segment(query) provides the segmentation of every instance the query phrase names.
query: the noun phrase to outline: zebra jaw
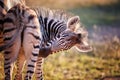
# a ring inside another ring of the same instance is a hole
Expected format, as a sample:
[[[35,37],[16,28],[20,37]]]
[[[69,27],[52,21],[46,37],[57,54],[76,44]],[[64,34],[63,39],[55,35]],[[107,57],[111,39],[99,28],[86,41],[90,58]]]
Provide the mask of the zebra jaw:
[[[55,50],[54,47],[48,46],[46,47],[44,47],[40,48],[39,52],[39,56],[45,58],[50,55],[50,54],[59,52],[64,51],[63,49]]]
[[[92,47],[85,41],[81,42],[83,43],[77,44],[76,43],[75,48],[80,52],[86,52],[84,53],[88,52],[91,52],[92,51]]]

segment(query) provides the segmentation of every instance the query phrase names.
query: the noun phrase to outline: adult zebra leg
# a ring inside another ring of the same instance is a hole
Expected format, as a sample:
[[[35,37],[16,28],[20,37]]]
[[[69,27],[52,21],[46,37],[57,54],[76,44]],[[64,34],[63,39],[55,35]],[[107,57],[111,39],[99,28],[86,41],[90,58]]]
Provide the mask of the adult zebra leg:
[[[25,55],[23,49],[21,47],[20,53],[19,53],[16,65],[17,65],[17,72],[15,76],[15,79],[13,80],[22,80],[22,71],[24,66],[25,60]]]
[[[43,58],[42,57],[38,57],[37,64],[36,62],[35,74],[36,80],[43,80],[42,71],[42,64]]]
[[[35,69],[35,65],[38,58],[39,52],[39,48],[40,40],[38,39],[40,39],[38,34],[39,34],[36,30],[34,31],[30,29],[32,28],[27,28],[24,32],[24,37],[23,44],[26,60],[27,58],[26,63],[27,67],[27,71],[26,75],[25,80],[31,80]]]
[[[11,78],[12,75],[11,70],[13,66],[12,65],[17,58],[21,44],[20,36],[18,34],[18,36],[15,41],[11,47],[5,50],[4,55],[4,68],[5,76],[5,80],[11,80],[12,76]],[[4,38],[4,41],[8,39]],[[10,75],[11,75],[11,76],[10,77]]]
[[[25,80],[31,80],[33,76],[33,74],[35,70],[35,65],[38,57],[38,53],[34,53],[34,52],[33,50],[32,54],[28,60],[27,58],[26,64],[27,68],[27,72],[25,78]]]
[[[23,48],[25,53],[26,61],[27,71],[26,75],[25,80],[31,80],[35,69],[35,65],[39,54],[39,47],[41,39],[40,25],[37,15],[33,10],[29,9],[27,9],[24,13],[25,19],[22,21],[25,21],[25,28],[23,32],[23,36],[24,34],[23,39]]]

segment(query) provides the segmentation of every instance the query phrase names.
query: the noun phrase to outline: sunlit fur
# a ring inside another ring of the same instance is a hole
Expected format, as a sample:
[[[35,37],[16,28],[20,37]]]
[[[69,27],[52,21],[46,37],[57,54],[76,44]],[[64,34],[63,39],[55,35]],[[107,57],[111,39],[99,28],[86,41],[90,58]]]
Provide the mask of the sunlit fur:
[[[6,0],[7,4],[7,6],[8,10],[19,3],[23,5],[25,5],[25,0]]]
[[[39,22],[36,14],[33,10],[26,6],[21,4],[17,4],[17,5],[10,9],[5,16],[4,21],[3,29],[4,41],[5,43],[9,43],[9,41],[13,40],[13,42],[9,44],[13,44],[10,47],[4,50],[4,55],[5,63],[4,61],[5,76],[5,80],[7,80],[11,79],[10,75],[11,71],[11,67],[13,67],[11,65],[19,56],[20,55],[23,54],[22,56],[23,57],[25,57],[27,65],[27,71],[25,79],[27,79],[27,80],[32,78],[32,74],[34,73],[34,69],[35,63],[37,60],[37,56],[39,53],[40,36],[40,31]],[[21,73],[23,63],[18,66],[20,68],[18,72]],[[16,80],[18,80],[18,78],[20,78],[20,80],[21,80],[22,77],[17,77],[16,76]],[[19,52],[23,49],[24,53],[24,55],[23,53],[23,52]],[[24,60],[23,61],[24,63]],[[31,67],[32,66],[34,67]]]
[[[1,43],[0,47],[0,51],[2,51],[7,48],[11,45],[13,40],[14,40],[14,38],[6,44],[3,43],[3,26],[4,20],[3,22],[4,17],[9,9],[18,4],[19,3],[23,5],[25,5],[25,1],[23,0],[0,0],[0,43]]]
[[[86,33],[87,31],[82,27],[80,26],[82,26],[80,22],[80,18],[78,16],[74,16],[73,14],[65,12],[66,11],[56,10],[51,10],[47,8],[38,8],[36,9],[36,8],[34,9],[38,16],[40,22],[42,35],[42,39],[41,48],[40,48],[42,52],[45,51],[46,54],[40,54],[45,57],[46,56],[50,54],[48,53],[56,52],[61,50],[65,50],[69,49],[76,44],[79,43],[78,40],[78,39],[82,39],[81,40],[86,37],[87,39],[87,33]],[[44,50],[47,50],[50,52],[46,53],[47,51]],[[50,50],[49,48],[51,48],[51,52]],[[73,19],[73,20],[70,19],[74,18]],[[79,36],[80,35],[82,36]],[[82,37],[83,36],[85,37]]]

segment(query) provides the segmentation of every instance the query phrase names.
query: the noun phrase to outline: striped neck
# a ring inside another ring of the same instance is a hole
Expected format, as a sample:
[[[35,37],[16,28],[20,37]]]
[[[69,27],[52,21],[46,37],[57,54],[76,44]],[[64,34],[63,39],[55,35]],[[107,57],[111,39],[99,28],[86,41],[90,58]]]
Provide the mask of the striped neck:
[[[41,31],[42,33],[42,46],[50,46],[52,42],[56,40],[57,37],[59,37],[59,34],[65,30],[67,29],[67,22],[69,18],[73,16],[73,15],[64,11],[58,10],[51,10],[47,8],[43,8],[39,7],[37,8],[33,8],[33,9],[36,13],[39,19]]]
[[[66,28],[66,24],[62,21],[57,21],[53,19],[50,19],[46,17],[45,18],[41,16],[40,15],[39,20],[41,28],[42,36],[44,43],[44,44],[48,45],[48,44],[52,42],[50,41],[54,41],[57,37],[58,38],[60,33],[64,31]]]

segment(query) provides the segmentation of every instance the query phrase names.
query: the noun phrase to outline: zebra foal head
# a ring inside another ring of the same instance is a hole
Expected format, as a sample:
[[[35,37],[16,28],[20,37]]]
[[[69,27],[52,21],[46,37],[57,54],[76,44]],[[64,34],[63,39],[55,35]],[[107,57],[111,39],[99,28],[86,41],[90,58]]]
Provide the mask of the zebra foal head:
[[[66,30],[65,30],[62,32],[60,34],[57,38],[58,39],[54,41],[51,46],[51,51],[53,52],[57,52],[61,50],[67,50],[74,46],[76,46],[77,50],[81,52],[88,52],[92,50],[91,45],[90,47],[87,41],[87,38],[88,34],[86,30],[82,27],[81,28],[80,20],[79,16],[74,16],[70,18],[69,18],[67,22],[66,27],[67,27]]]
[[[47,48],[41,48],[41,53],[45,53],[41,56],[46,57],[51,53],[60,52],[58,51],[64,50],[62,51],[67,50],[74,46],[76,47],[78,51],[83,52],[88,52],[92,50],[91,46],[88,44],[87,39],[88,34],[86,30],[82,27],[81,28],[80,20],[79,16],[74,16],[70,18],[69,18],[67,22],[66,23],[66,29],[64,30],[55,37],[57,38],[53,41],[52,41],[51,45],[46,47]]]

